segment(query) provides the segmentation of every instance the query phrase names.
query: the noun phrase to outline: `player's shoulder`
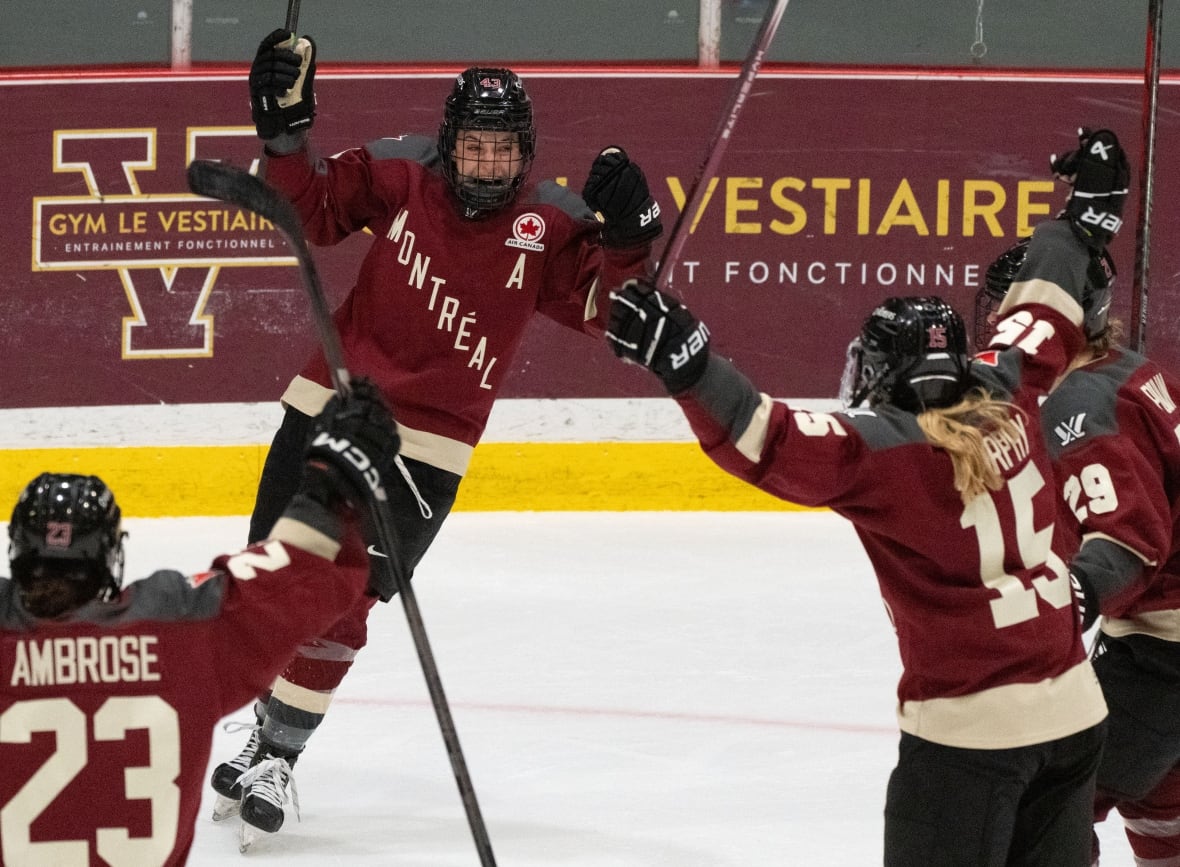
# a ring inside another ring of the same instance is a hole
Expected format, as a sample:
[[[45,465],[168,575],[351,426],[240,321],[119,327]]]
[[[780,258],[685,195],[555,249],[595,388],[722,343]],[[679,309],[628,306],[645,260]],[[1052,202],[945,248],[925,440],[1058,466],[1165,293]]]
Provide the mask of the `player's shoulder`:
[[[592,221],[596,219],[594,213],[580,196],[567,187],[547,178],[528,188],[522,204],[553,208],[573,220],[582,221]]]
[[[1116,347],[1101,357],[1072,370],[1054,390],[1045,403],[1045,412],[1058,415],[1064,411],[1076,411],[1080,408],[1106,406],[1113,407],[1118,401],[1159,403],[1162,397],[1164,403],[1172,404],[1171,392],[1175,389],[1173,378],[1145,356],[1128,349]]]
[[[1108,375],[1118,381],[1123,388],[1124,393],[1133,389],[1140,400],[1148,399],[1153,402],[1174,405],[1180,383],[1171,370],[1163,367],[1150,358],[1126,347],[1115,347],[1108,355],[1104,368],[1108,371]]]
[[[1020,384],[1022,372],[1021,350],[1009,347],[1001,349],[989,348],[978,353],[970,359],[969,374],[971,386],[979,389],[1001,400],[1009,400]]]
[[[366,143],[365,149],[373,160],[408,160],[427,166],[437,164],[439,157],[436,139],[427,136],[412,134],[406,134],[397,136],[385,137]]]
[[[806,434],[807,427],[826,423],[829,417],[838,424],[852,428],[871,450],[881,450],[925,441],[925,436],[918,424],[916,415],[888,405],[884,405],[873,408],[849,408],[830,413],[809,412],[802,416],[795,410],[795,425]]]
[[[223,575],[205,575],[190,576],[175,570],[160,570],[125,587],[118,600],[112,604],[107,616],[122,623],[143,620],[168,621],[204,621],[216,617],[220,611],[225,587]]]
[[[1122,421],[1135,415],[1135,409],[1130,416],[1124,411],[1130,404],[1153,406],[1168,389],[1158,369],[1143,356],[1128,350],[1115,349],[1103,357],[1072,370],[1051,392],[1041,406],[1041,414],[1051,451],[1056,456],[1104,437],[1115,437],[1127,432],[1122,429]]]

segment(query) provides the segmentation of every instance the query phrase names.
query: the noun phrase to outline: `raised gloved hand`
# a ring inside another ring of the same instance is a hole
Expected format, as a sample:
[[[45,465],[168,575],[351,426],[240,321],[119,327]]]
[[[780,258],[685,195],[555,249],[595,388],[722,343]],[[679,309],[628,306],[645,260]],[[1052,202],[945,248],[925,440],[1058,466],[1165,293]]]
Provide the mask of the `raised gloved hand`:
[[[296,39],[294,34],[282,28],[270,33],[260,44],[249,75],[249,85],[253,120],[259,137],[267,142],[281,135],[311,129],[316,108],[314,89],[316,47],[314,42],[307,36]]]
[[[603,244],[613,247],[630,247],[649,243],[663,232],[659,204],[652,199],[644,173],[619,147],[607,147],[596,157],[582,191],[582,198],[593,209],[601,213],[604,221],[602,232]]]
[[[670,394],[677,394],[696,384],[704,373],[709,356],[709,330],[679,302],[654,288],[650,283],[630,279],[618,292],[612,292],[608,327],[605,335],[616,356],[651,369],[663,381]]]
[[[400,447],[400,440],[390,411],[376,387],[366,378],[352,380],[350,392],[346,397],[333,396],[315,419],[305,452],[306,462],[302,490],[321,502],[334,497],[343,499],[359,510],[366,511],[372,500],[386,500],[385,485],[395,471],[395,460]]]
[[[1079,148],[1060,157],[1055,154],[1050,157],[1051,169],[1056,176],[1072,185],[1073,189],[1064,211],[1082,239],[1093,249],[1102,250],[1122,226],[1122,213],[1128,194],[1130,171],[1128,160],[1115,134],[1109,130],[1092,131],[1083,127],[1078,131]]]

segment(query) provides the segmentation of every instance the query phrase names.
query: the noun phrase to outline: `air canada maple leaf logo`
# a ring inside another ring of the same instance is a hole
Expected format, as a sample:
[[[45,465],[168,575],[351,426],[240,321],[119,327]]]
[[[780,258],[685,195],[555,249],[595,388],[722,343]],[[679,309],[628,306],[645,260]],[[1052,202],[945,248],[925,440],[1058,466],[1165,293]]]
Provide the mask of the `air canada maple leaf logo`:
[[[544,219],[538,214],[534,212],[528,212],[517,217],[513,225],[513,237],[506,240],[505,245],[536,251],[540,251],[545,248],[540,242],[546,231],[546,225]]]
[[[534,213],[528,213],[518,217],[513,226],[514,234],[518,239],[533,242],[539,241],[545,232],[545,224],[541,217]]]

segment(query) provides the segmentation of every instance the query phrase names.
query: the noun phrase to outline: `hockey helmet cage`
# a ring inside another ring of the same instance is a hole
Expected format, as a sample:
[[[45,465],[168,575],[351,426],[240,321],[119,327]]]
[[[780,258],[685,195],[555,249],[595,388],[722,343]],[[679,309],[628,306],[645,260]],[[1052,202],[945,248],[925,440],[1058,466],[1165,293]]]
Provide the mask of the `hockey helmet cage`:
[[[123,574],[123,532],[121,528],[121,511],[107,485],[96,476],[43,473],[28,484],[20,495],[9,522],[9,556],[14,579],[19,583],[27,578],[34,563],[39,560],[74,561],[84,566],[97,583],[99,596],[110,599],[120,591]]]
[[[531,101],[520,78],[509,69],[472,67],[461,73],[456,79],[451,93],[446,99],[443,120],[439,128],[438,145],[443,173],[452,189],[471,217],[501,208],[512,200],[527,178],[535,153],[536,136]],[[465,130],[512,132],[516,134],[520,155],[520,166],[512,176],[507,178],[483,178],[459,174],[454,156],[459,134]]]
[[[886,403],[913,413],[953,405],[966,390],[969,365],[966,329],[961,316],[941,298],[931,296],[889,297],[875,308],[865,321],[858,337],[850,343],[841,389],[841,399],[846,407],[856,407],[866,402],[871,407]]]
[[[987,269],[984,282],[976,294],[973,331],[977,350],[984,348],[993,335],[993,319],[1026,259],[1031,238],[1026,237],[1019,240],[994,260]],[[1102,337],[1109,329],[1109,315],[1117,272],[1113,260],[1107,250],[1091,251],[1082,301],[1083,315],[1083,329],[1088,341]]]

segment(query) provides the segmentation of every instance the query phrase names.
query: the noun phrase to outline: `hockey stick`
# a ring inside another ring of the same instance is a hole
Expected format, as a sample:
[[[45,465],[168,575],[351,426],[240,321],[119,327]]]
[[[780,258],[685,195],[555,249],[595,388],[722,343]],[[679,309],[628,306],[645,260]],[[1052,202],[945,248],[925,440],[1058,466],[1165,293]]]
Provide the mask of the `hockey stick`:
[[[1132,329],[1131,342],[1134,349],[1141,353],[1145,351],[1149,284],[1150,232],[1150,213],[1153,193],[1155,144],[1160,63],[1160,36],[1162,29],[1162,0],[1150,0],[1145,53],[1145,87],[1143,109],[1142,137],[1143,143],[1140,172],[1140,194],[1136,233],[1137,240],[1132,305]]]
[[[285,21],[285,30],[294,34],[297,26],[300,7],[300,0],[288,0],[287,14]]]
[[[188,186],[195,194],[219,200],[252,212],[269,221],[285,236],[298,261],[335,390],[342,396],[347,394],[350,377],[344,362],[340,338],[326,301],[321,283],[303,232],[301,219],[289,201],[260,179],[239,168],[215,161],[195,160],[188,166]],[[400,596],[478,853],[482,867],[496,867],[491,846],[468,771],[413,589],[397,551],[387,502],[374,500],[371,511],[383,557],[385,580],[378,591],[383,601],[389,601],[395,592]]]
[[[705,180],[713,175],[716,171],[761,64],[787,6],[788,0],[774,0],[773,4],[768,7],[742,68],[720,123],[709,145],[705,158],[686,196],[685,202],[672,229],[663,254],[657,264],[655,286],[665,291],[670,284],[673,267],[679,260],[691,225],[687,220],[697,209]]]

